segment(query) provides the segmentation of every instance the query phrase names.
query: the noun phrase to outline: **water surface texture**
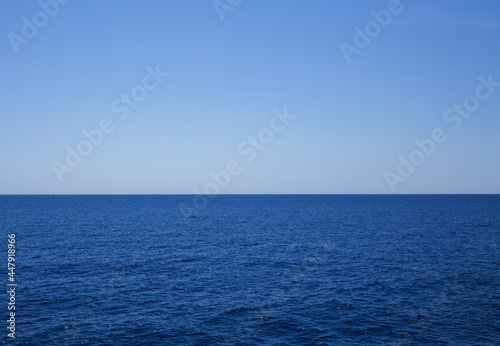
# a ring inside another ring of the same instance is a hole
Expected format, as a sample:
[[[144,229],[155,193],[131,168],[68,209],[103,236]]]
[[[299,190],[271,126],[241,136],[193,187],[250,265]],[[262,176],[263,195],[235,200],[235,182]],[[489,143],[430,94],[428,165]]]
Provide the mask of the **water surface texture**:
[[[215,197],[199,214],[186,218],[180,213],[179,204],[191,205],[193,196],[181,196],[0,196],[1,247],[6,268],[7,262],[7,234],[16,233],[16,309],[17,325],[15,341],[7,337],[8,295],[4,292],[2,340],[15,344],[92,345],[154,345],[256,345],[423,344],[500,344],[500,195],[240,195]],[[6,288],[8,277],[5,269],[3,281]]]

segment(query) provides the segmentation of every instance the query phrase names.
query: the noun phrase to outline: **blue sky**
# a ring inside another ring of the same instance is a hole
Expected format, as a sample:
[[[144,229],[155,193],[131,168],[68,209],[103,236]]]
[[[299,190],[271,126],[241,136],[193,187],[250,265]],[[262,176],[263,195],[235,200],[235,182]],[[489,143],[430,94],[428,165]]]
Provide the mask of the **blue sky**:
[[[0,12],[1,60],[0,193],[176,193],[189,194],[212,181],[209,173],[224,170],[228,162],[237,161],[241,169],[219,193],[500,193],[500,88],[486,96],[456,130],[442,118],[445,111],[474,94],[481,77],[500,82],[500,3],[496,1],[460,1],[402,0],[388,22],[373,34],[368,45],[346,59],[340,47],[342,42],[355,47],[355,26],[366,35],[366,24],[375,20],[371,12],[389,11],[391,1],[312,1],[220,0],[232,9],[219,15],[212,1],[71,1],[54,7],[54,0],[26,1],[4,1]],[[295,116],[250,162],[238,150],[241,143],[260,133],[283,108]],[[81,131],[97,129],[102,119],[109,119],[114,127],[75,168],[66,165],[67,147],[74,149],[85,138]],[[150,78],[151,89],[123,121],[110,105],[140,85],[151,69],[170,73],[159,83]],[[417,147],[414,141],[429,138],[435,128],[441,128],[447,137],[405,178],[398,173],[401,156],[407,161]],[[34,25],[38,31],[28,39],[22,35],[24,25]],[[72,171],[55,174],[54,162]],[[392,188],[386,173],[391,171]]]

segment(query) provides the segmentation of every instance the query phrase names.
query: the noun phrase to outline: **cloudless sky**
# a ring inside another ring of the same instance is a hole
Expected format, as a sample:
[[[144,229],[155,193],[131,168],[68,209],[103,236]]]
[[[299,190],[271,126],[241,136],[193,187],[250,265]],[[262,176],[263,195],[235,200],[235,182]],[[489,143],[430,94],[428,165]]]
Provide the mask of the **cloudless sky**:
[[[8,34],[22,35],[23,17],[32,22],[41,8],[39,2],[7,0],[1,3],[0,20],[0,120],[0,194],[44,193],[192,193],[212,180],[208,172],[224,170],[227,162],[235,159],[243,169],[221,193],[392,193],[384,176],[387,170],[397,174],[400,155],[406,158],[417,148],[413,140],[429,138],[434,128],[442,128],[448,137],[404,182],[396,183],[395,193],[500,193],[500,88],[491,94],[455,131],[442,117],[445,111],[474,93],[480,75],[500,82],[500,2],[495,0],[473,1],[400,0],[401,13],[393,14],[387,26],[347,62],[339,46],[343,42],[354,46],[355,27],[363,28],[372,19],[371,11],[387,10],[388,1],[276,0],[245,0],[223,14],[222,21],[211,0],[133,1],[72,1],[60,5],[57,13],[26,43],[19,44],[15,53]],[[112,120],[116,128],[59,182],[53,168],[53,162],[65,163],[67,145],[74,148],[85,138],[81,131],[97,128],[104,117]],[[250,163],[238,151],[239,144],[269,125],[274,109],[284,110],[296,116]],[[149,66],[170,73],[123,121],[111,108],[112,102],[141,84]]]

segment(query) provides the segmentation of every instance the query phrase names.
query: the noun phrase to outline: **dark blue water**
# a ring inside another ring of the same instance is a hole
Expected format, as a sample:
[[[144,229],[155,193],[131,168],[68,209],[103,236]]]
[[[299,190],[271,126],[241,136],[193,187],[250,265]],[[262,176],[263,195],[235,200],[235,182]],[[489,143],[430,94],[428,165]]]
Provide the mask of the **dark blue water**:
[[[0,257],[4,262],[0,283],[7,287],[7,233],[16,233],[16,318],[16,340],[7,337],[8,294],[0,295],[1,339],[10,343],[48,345],[155,345],[255,345],[424,344],[500,344],[500,195],[397,196],[256,196],[218,196],[198,215],[185,218],[178,209],[181,203],[190,204],[193,196],[0,196]]]

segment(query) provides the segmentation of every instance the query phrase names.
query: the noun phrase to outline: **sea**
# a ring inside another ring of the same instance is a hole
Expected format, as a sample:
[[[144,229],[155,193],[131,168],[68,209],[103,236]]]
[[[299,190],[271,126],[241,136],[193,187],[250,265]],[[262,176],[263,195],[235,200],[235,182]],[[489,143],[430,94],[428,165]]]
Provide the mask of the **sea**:
[[[221,195],[208,198],[191,213],[183,213],[181,206],[193,206],[195,197],[191,195],[4,195],[0,197],[0,280],[5,292],[0,295],[0,340],[11,345],[371,345],[500,345],[500,195]],[[15,312],[14,335],[9,320]],[[13,289],[15,310],[11,306]]]

